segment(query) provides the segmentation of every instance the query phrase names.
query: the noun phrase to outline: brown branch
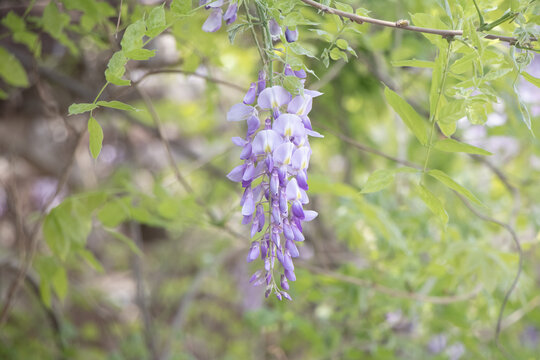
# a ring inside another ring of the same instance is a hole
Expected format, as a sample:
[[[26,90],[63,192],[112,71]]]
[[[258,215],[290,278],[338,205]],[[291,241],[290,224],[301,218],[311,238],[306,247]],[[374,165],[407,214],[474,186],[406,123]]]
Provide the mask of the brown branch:
[[[470,300],[478,295],[482,288],[482,285],[477,285],[471,292],[463,294],[448,296],[432,296],[395,289],[363,279],[342,274],[334,271],[326,270],[304,263],[299,263],[300,266],[316,273],[341,281],[355,285],[368,288],[380,293],[391,296],[424,302],[443,305]]]
[[[432,34],[441,36],[445,38],[450,38],[463,35],[463,30],[446,30],[420,27],[408,25],[408,21],[397,21],[393,22],[384,20],[361,16],[351,13],[346,12],[320,4],[312,0],[300,0],[308,5],[316,8],[324,12],[342,17],[347,18],[359,24],[368,23],[381,26],[411,31],[416,32]],[[493,40],[497,40],[507,42],[512,45],[516,43],[519,39],[513,37],[491,34],[486,34],[484,38]],[[532,36],[531,41],[537,41],[537,39]]]

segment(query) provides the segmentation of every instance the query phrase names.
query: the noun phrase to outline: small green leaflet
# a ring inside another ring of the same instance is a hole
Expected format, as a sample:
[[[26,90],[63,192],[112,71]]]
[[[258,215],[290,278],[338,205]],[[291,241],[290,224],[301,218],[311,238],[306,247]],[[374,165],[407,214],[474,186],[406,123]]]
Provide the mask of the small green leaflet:
[[[362,189],[361,193],[363,194],[376,192],[381,190],[391,185],[394,180],[396,173],[402,173],[406,172],[411,173],[417,172],[418,170],[411,167],[400,167],[395,169],[385,169],[377,170],[370,175],[366,183]]]
[[[396,93],[388,88],[385,88],[384,92],[387,102],[391,105],[394,110],[401,118],[407,126],[413,133],[422,145],[427,145],[428,140],[427,127],[424,121],[420,115],[403,99]]]
[[[528,81],[537,87],[539,87],[540,89],[540,79],[533,76],[526,72],[522,72],[521,75]]]
[[[425,187],[421,185],[417,185],[417,190],[420,196],[420,197],[430,210],[437,216],[445,227],[448,222],[449,217],[441,201],[432,193]]]
[[[4,48],[0,46],[0,77],[8,84],[13,86],[22,87],[27,87],[29,84],[26,72],[25,71],[19,60]]]
[[[141,49],[143,45],[143,37],[146,32],[146,26],[144,20],[141,19],[132,24],[128,26],[122,38],[121,43],[122,49],[126,54],[133,50]]]
[[[108,63],[107,68],[105,71],[106,80],[111,83],[115,85],[122,86],[130,85],[130,80],[121,79],[125,73],[125,66],[128,60],[123,51],[118,51],[114,53]]]
[[[164,4],[161,5],[151,10],[151,11],[146,22],[147,28],[146,35],[152,38],[158,35],[167,28],[165,16]]]
[[[136,49],[125,53],[126,57],[133,60],[137,60],[141,61],[143,60],[147,60],[152,57],[155,56],[155,50],[141,49]]]
[[[140,110],[128,104],[118,101],[114,100],[112,101],[99,101],[98,100],[97,105],[106,107],[111,108],[128,111],[138,111]]]
[[[192,1],[190,0],[173,0],[173,1],[170,6],[170,10],[171,10],[174,16],[182,16],[187,15],[192,8]]]
[[[96,159],[98,157],[102,147],[103,135],[103,131],[101,127],[97,121],[91,116],[88,122],[89,140],[89,147],[93,158]]]
[[[395,175],[395,171],[386,169],[377,170],[370,175],[366,183],[362,189],[361,193],[363,194],[376,192],[385,188],[392,184],[394,180]]]
[[[472,154],[485,155],[490,156],[488,155],[493,155],[492,153],[483,149],[464,143],[455,140],[450,138],[447,138],[436,142],[434,148],[441,151],[450,152],[462,152]]]
[[[392,66],[399,67],[409,67],[428,68],[433,68],[434,66],[434,62],[432,61],[420,60],[415,59],[412,59],[408,60],[391,61]]]
[[[98,106],[97,104],[89,103],[74,103],[76,104],[71,104],[68,109],[69,116],[70,115],[74,115],[84,113],[90,111],[94,109]]]
[[[475,195],[465,188],[453,180],[445,173],[439,170],[430,170],[427,174],[434,178],[449,188],[457,192],[476,204],[481,206],[485,206]]]

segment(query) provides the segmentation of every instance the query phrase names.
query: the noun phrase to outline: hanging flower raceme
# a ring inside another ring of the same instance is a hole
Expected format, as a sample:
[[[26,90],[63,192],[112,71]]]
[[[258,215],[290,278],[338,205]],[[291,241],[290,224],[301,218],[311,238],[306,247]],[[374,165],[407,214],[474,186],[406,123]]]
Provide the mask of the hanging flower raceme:
[[[251,236],[254,240],[251,245],[247,258],[248,263],[260,257],[264,262],[264,270],[257,271],[252,277],[250,281],[257,285],[266,284],[266,297],[275,292],[278,299],[292,299],[287,292],[290,281],[296,281],[293,259],[300,255],[296,244],[305,240],[302,231],[302,223],[313,220],[318,213],[304,208],[309,204],[307,174],[311,152],[309,137],[323,137],[313,130],[308,116],[312,105],[312,99],[322,93],[299,88],[300,95],[293,96],[284,88],[280,86],[266,87],[265,73],[261,72],[257,83],[252,83],[242,102],[231,107],[227,115],[227,121],[247,121],[247,130],[245,138],[236,137],[232,139],[233,143],[242,148],[240,158],[245,162],[235,168],[227,175],[230,180],[241,183],[244,190],[240,203],[242,208],[243,224],[251,224]],[[287,65],[284,71],[301,79],[305,78],[305,71],[294,71]],[[279,277],[276,278],[277,265],[276,260],[281,266]],[[265,120],[262,125],[259,116],[265,114]]]
[[[222,20],[226,22],[227,25],[229,25],[236,21],[237,17],[238,6],[237,2],[229,1],[227,10],[223,14],[222,6],[226,3],[222,0],[199,0],[199,6],[205,6],[205,9],[212,11],[203,25],[202,30],[206,32],[216,32],[221,28],[222,24]]]

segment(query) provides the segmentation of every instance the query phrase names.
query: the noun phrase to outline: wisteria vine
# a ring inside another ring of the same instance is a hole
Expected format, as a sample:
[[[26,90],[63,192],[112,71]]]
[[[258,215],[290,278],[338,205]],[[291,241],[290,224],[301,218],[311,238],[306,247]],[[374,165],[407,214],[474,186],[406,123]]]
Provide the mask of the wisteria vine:
[[[227,115],[227,121],[246,122],[247,129],[245,138],[235,136],[232,140],[234,144],[242,148],[240,158],[244,162],[233,169],[227,176],[230,180],[241,183],[244,190],[240,203],[243,218],[242,224],[247,225],[251,224],[251,238],[255,239],[251,244],[246,261],[251,262],[260,257],[264,262],[264,268],[256,271],[249,281],[255,285],[266,284],[265,297],[274,293],[279,300],[285,298],[291,300],[289,293],[289,281],[296,281],[293,259],[300,255],[296,243],[304,241],[302,222],[312,221],[317,215],[316,211],[303,209],[309,203],[307,170],[312,152],[308,137],[323,137],[313,129],[308,115],[311,110],[313,98],[323,94],[319,92],[303,88],[307,75],[304,69],[294,70],[287,63],[283,68],[283,76],[297,77],[299,86],[294,90],[295,96],[281,85],[273,85],[273,67],[269,66],[270,72],[260,71],[257,81],[252,83],[242,102],[232,106]],[[236,2],[229,2],[228,8],[224,15],[221,8],[225,3],[221,0],[212,2],[201,0],[199,4],[212,12],[201,28],[207,32],[215,32],[221,28],[223,18],[228,25],[236,20],[238,7]],[[267,22],[262,27],[268,31],[271,41],[278,41],[283,33],[281,27],[275,19],[260,19]],[[284,34],[286,41],[290,43],[298,40],[298,30],[286,27]],[[281,265],[282,271],[279,275],[279,286],[276,280],[276,258]],[[261,122],[262,114],[265,120]]]

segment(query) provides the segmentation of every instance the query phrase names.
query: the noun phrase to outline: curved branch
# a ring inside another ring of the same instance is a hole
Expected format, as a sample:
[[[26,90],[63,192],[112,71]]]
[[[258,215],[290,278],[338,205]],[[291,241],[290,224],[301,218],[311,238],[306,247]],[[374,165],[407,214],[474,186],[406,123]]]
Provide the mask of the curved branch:
[[[470,293],[448,296],[432,296],[395,289],[363,279],[346,275],[336,272],[328,270],[324,270],[308,264],[302,263],[301,266],[313,272],[330,277],[334,279],[374,290],[380,293],[394,297],[396,297],[436,304],[445,305],[469,300],[475,297],[480,293],[482,286],[478,284]]]
[[[408,25],[408,21],[398,21],[394,22],[367,17],[361,16],[343,11],[323,5],[312,0],[300,0],[308,5],[316,8],[324,12],[342,17],[347,18],[359,24],[368,23],[381,26],[411,31],[439,35],[446,38],[464,35],[462,30],[446,30],[420,27]],[[509,43],[509,44],[513,45],[517,42],[517,38],[513,37],[491,34],[486,34],[484,38],[493,40],[493,39]],[[537,41],[537,39],[533,37],[530,41]]]

